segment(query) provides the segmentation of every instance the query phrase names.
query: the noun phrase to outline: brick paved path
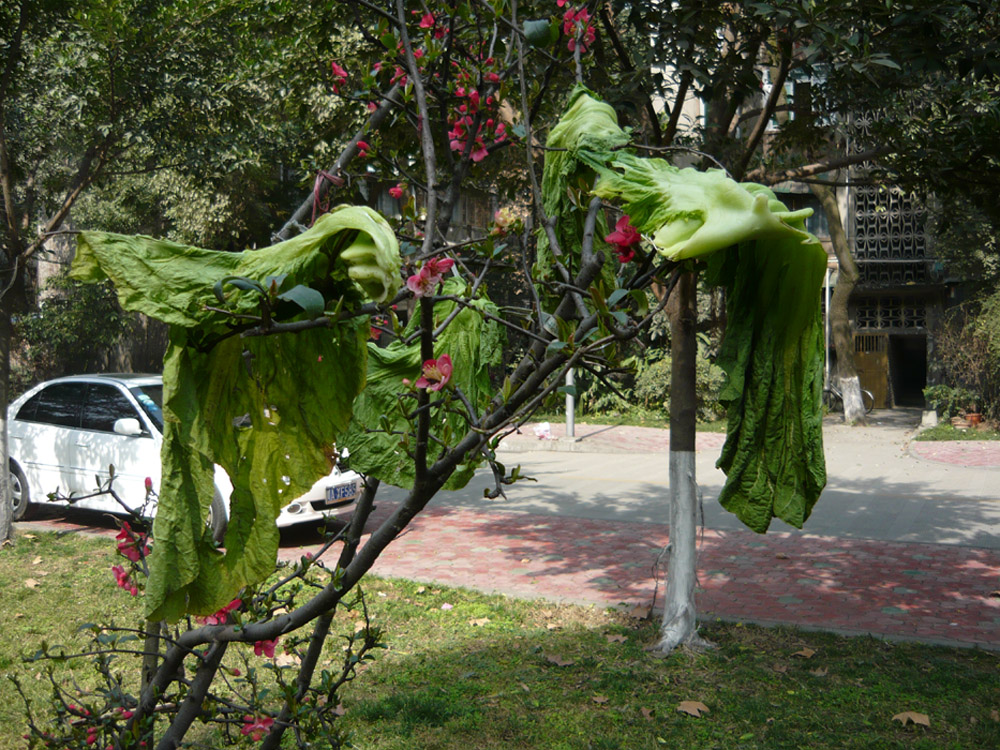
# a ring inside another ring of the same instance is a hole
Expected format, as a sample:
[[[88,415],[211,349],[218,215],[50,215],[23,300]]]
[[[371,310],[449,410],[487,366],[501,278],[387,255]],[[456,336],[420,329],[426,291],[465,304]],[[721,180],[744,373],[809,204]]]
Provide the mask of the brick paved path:
[[[786,624],[845,633],[1000,649],[1000,599],[991,595],[1000,588],[1000,551],[954,546],[843,539],[791,533],[716,532],[706,529],[700,542],[698,607],[703,616],[770,624]],[[383,554],[373,570],[380,575],[459,586],[514,596],[607,606],[647,607],[654,599],[657,558],[668,540],[667,526],[504,512],[479,513],[463,509],[430,507]],[[371,528],[391,511],[391,503],[378,506]],[[281,553],[295,560],[304,550],[292,546]]]

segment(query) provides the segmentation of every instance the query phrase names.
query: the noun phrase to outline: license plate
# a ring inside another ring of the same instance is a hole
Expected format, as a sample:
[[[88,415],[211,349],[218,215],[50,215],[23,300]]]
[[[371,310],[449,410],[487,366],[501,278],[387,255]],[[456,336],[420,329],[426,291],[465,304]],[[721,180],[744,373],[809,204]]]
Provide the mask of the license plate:
[[[337,503],[354,498],[358,493],[356,480],[326,487],[326,502],[328,505]]]

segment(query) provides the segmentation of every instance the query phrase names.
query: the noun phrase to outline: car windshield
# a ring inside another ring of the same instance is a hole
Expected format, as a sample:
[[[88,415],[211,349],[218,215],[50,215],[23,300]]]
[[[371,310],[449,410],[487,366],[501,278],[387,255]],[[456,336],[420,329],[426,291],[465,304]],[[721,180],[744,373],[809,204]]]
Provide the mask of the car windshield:
[[[142,408],[160,432],[163,433],[163,424],[162,405],[163,389],[162,385],[148,385],[133,387],[129,389]]]

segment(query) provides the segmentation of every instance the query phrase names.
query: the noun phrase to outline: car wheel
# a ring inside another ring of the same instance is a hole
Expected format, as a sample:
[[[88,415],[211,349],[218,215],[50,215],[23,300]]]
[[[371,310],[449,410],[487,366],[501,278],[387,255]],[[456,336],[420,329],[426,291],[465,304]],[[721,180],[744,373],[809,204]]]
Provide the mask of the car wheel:
[[[220,492],[216,489],[209,511],[207,521],[207,525],[211,528],[213,539],[220,544],[223,542],[228,524],[228,518],[226,513],[225,504]]]
[[[30,501],[30,494],[26,478],[17,463],[12,460],[10,462],[10,490],[13,503],[13,510],[12,517],[14,521],[21,520],[26,515]]]

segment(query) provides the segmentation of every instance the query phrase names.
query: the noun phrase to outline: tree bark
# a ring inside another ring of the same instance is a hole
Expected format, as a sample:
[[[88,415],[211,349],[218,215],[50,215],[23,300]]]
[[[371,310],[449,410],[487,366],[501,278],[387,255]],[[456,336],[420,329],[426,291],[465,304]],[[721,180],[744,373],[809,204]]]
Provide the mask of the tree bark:
[[[845,422],[852,425],[865,423],[865,410],[862,400],[860,383],[854,360],[854,351],[848,304],[859,277],[858,267],[850,249],[834,189],[826,185],[812,184],[810,188],[815,196],[819,199],[828,220],[833,248],[839,264],[837,281],[831,298],[829,312],[832,338],[836,354],[836,366],[833,372],[833,378],[842,395]]]
[[[661,636],[653,650],[665,655],[681,644],[703,646],[708,644],[697,637],[694,592],[697,572],[696,555],[697,487],[695,465],[696,405],[696,384],[695,373],[697,348],[696,329],[697,318],[696,291],[697,276],[688,272],[681,277],[668,308],[671,327],[671,358],[669,479],[670,503],[669,559]]]

